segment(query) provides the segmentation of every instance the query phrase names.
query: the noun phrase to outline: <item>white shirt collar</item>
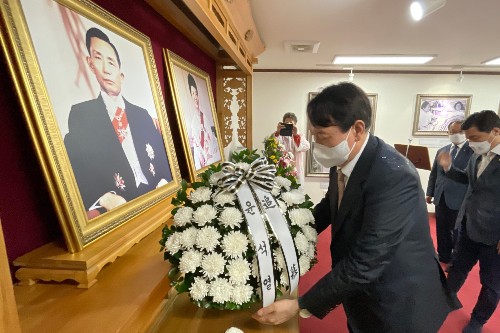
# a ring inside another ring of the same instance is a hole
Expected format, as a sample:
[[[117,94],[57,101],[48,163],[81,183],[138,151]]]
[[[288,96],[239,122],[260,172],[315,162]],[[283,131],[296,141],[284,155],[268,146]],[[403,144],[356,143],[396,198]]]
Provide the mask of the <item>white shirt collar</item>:
[[[498,155],[500,155],[500,144],[497,144],[494,148],[489,151],[493,153],[494,153]]]
[[[115,115],[117,107],[118,108],[119,107],[124,110],[125,109],[125,105],[123,97],[122,97],[121,93],[117,96],[116,100],[115,100],[109,96],[106,92],[102,91],[101,90],[101,95],[104,103],[106,107],[110,119],[113,119]]]
[[[458,149],[462,149],[464,145],[467,141],[466,139],[465,141],[459,144],[457,144],[458,148]],[[451,150],[455,144],[451,143]]]
[[[370,135],[370,133],[368,132],[364,142],[360,150],[353,159],[349,162],[343,167],[342,166],[341,171],[346,177],[348,179],[361,155],[365,148],[369,139]],[[346,179],[346,183],[347,185],[347,181]]]

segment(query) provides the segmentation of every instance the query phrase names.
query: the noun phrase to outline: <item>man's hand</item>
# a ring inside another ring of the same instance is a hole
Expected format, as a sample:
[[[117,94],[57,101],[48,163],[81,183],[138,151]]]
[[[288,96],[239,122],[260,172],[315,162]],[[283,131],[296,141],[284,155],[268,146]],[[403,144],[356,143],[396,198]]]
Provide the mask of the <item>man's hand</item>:
[[[433,203],[432,202],[432,196],[426,196],[426,202],[429,204]]]
[[[127,202],[126,201],[123,197],[122,197],[116,194],[109,192],[105,194],[99,199],[99,204],[103,207],[108,211],[109,211]]]
[[[277,325],[287,321],[294,316],[299,312],[299,307],[297,299],[286,299],[277,301],[270,305],[257,311],[252,317],[258,321],[263,324]]]
[[[441,152],[437,157],[439,165],[446,171],[448,171],[451,165],[451,157],[449,153],[447,152]]]
[[[294,136],[297,135],[298,131],[297,127],[294,125],[293,126],[292,133]]]

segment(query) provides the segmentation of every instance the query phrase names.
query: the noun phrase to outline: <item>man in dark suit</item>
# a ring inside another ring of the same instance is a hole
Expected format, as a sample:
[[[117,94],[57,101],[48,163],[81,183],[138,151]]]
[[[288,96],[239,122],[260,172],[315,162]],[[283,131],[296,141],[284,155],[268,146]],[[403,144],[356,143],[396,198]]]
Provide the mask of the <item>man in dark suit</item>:
[[[445,278],[437,260],[430,235],[428,219],[424,196],[416,169],[409,161],[390,146],[368,132],[371,122],[371,107],[367,96],[361,89],[350,83],[342,83],[326,88],[309,102],[307,111],[312,133],[315,139],[313,153],[316,160],[325,167],[331,168],[329,189],[325,197],[315,208],[316,231],[321,232],[331,225],[332,238],[331,243],[332,270],[322,278],[298,300],[281,300],[257,312],[254,316],[259,322],[277,324],[290,318],[298,312],[304,317],[311,314],[321,319],[341,303],[345,308],[350,332],[363,333],[401,332],[422,333],[437,332],[450,311],[459,306],[458,300],[446,292]]]
[[[426,197],[427,204],[434,203],[435,207],[437,242],[437,251],[441,262],[447,265],[451,263],[455,237],[453,235],[455,224],[459,210],[467,189],[467,185],[454,181],[445,175],[443,168],[439,165],[437,157],[442,153],[446,153],[450,154],[454,167],[464,171],[473,152],[466,140],[464,132],[461,128],[463,121],[457,121],[450,123],[448,130],[450,140],[452,143],[438,150],[429,178]]]
[[[147,111],[127,101],[121,94],[121,88],[124,75],[121,71],[121,61],[116,48],[110,41],[107,35],[97,28],[90,28],[86,35],[86,43],[89,54],[87,61],[101,88],[101,93],[96,99],[73,105],[68,118],[68,131],[64,140],[68,154],[89,220],[97,216],[158,187],[172,180],[171,172],[162,137]]]
[[[496,310],[500,297],[500,118],[494,111],[486,110],[470,115],[462,125],[471,147],[475,153],[471,158],[465,172],[456,168],[448,154],[439,154],[439,162],[450,178],[463,183],[468,183],[468,188],[462,205],[460,209],[457,221],[461,228],[456,254],[449,272],[448,279],[449,286],[452,292],[458,292],[465,281],[469,272],[478,261],[480,265],[480,279],[482,287],[468,325],[464,328],[463,333],[481,332],[482,327]]]

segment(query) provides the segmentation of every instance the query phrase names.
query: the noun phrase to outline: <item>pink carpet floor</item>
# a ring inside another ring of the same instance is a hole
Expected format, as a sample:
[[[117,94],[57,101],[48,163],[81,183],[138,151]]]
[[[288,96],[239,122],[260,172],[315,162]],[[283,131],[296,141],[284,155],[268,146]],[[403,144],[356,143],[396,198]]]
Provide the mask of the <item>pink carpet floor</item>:
[[[470,273],[467,280],[458,295],[463,305],[462,309],[452,312],[448,317],[438,333],[459,333],[467,323],[478,296],[480,288],[479,273],[479,267],[477,264]],[[341,306],[334,310],[322,320],[313,317],[306,319],[300,319],[300,333],[315,333],[319,332],[332,333],[347,333],[346,318],[345,314]],[[331,262],[329,251],[330,237],[330,230],[326,229],[319,237],[318,246],[318,264],[300,280],[299,291],[301,295],[308,290],[315,282],[330,270]],[[500,333],[500,309],[498,308],[483,329],[483,333]],[[436,242],[435,227],[435,220],[432,215],[429,220],[431,233],[434,243]]]

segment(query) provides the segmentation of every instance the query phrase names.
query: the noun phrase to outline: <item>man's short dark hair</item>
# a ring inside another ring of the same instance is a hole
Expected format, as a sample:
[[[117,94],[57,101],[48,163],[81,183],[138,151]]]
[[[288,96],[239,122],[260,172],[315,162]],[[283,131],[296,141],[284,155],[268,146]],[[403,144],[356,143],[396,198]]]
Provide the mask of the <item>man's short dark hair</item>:
[[[472,127],[476,127],[480,132],[491,132],[495,127],[500,129],[500,118],[494,111],[490,110],[483,110],[476,113],[471,114],[464,122],[461,126],[462,130],[467,130]]]
[[[321,127],[338,126],[345,132],[358,120],[362,120],[365,124],[366,129],[370,128],[371,124],[372,114],[371,106],[368,98],[364,91],[357,86],[349,82],[343,82],[341,83],[332,85],[326,88],[322,91],[313,99],[308,103],[307,110],[308,117],[312,125],[316,127]]]
[[[190,91],[192,86],[193,87],[194,87],[198,93],[198,91],[197,87],[194,77],[190,74],[188,74],[188,86]]]
[[[421,109],[424,109],[428,106],[430,106],[430,103],[428,101],[424,101],[421,106]]]
[[[287,118],[291,118],[296,124],[297,122],[297,118],[295,114],[291,112],[288,112],[284,114],[283,117],[282,121],[283,121],[284,123]]]
[[[121,62],[120,57],[116,48],[111,42],[108,36],[98,28],[93,27],[89,29],[88,29],[86,33],[86,46],[90,56],[91,56],[91,50],[90,52],[91,42],[91,38],[93,38],[94,37],[104,41],[110,45],[114,51],[119,65],[121,68]]]

